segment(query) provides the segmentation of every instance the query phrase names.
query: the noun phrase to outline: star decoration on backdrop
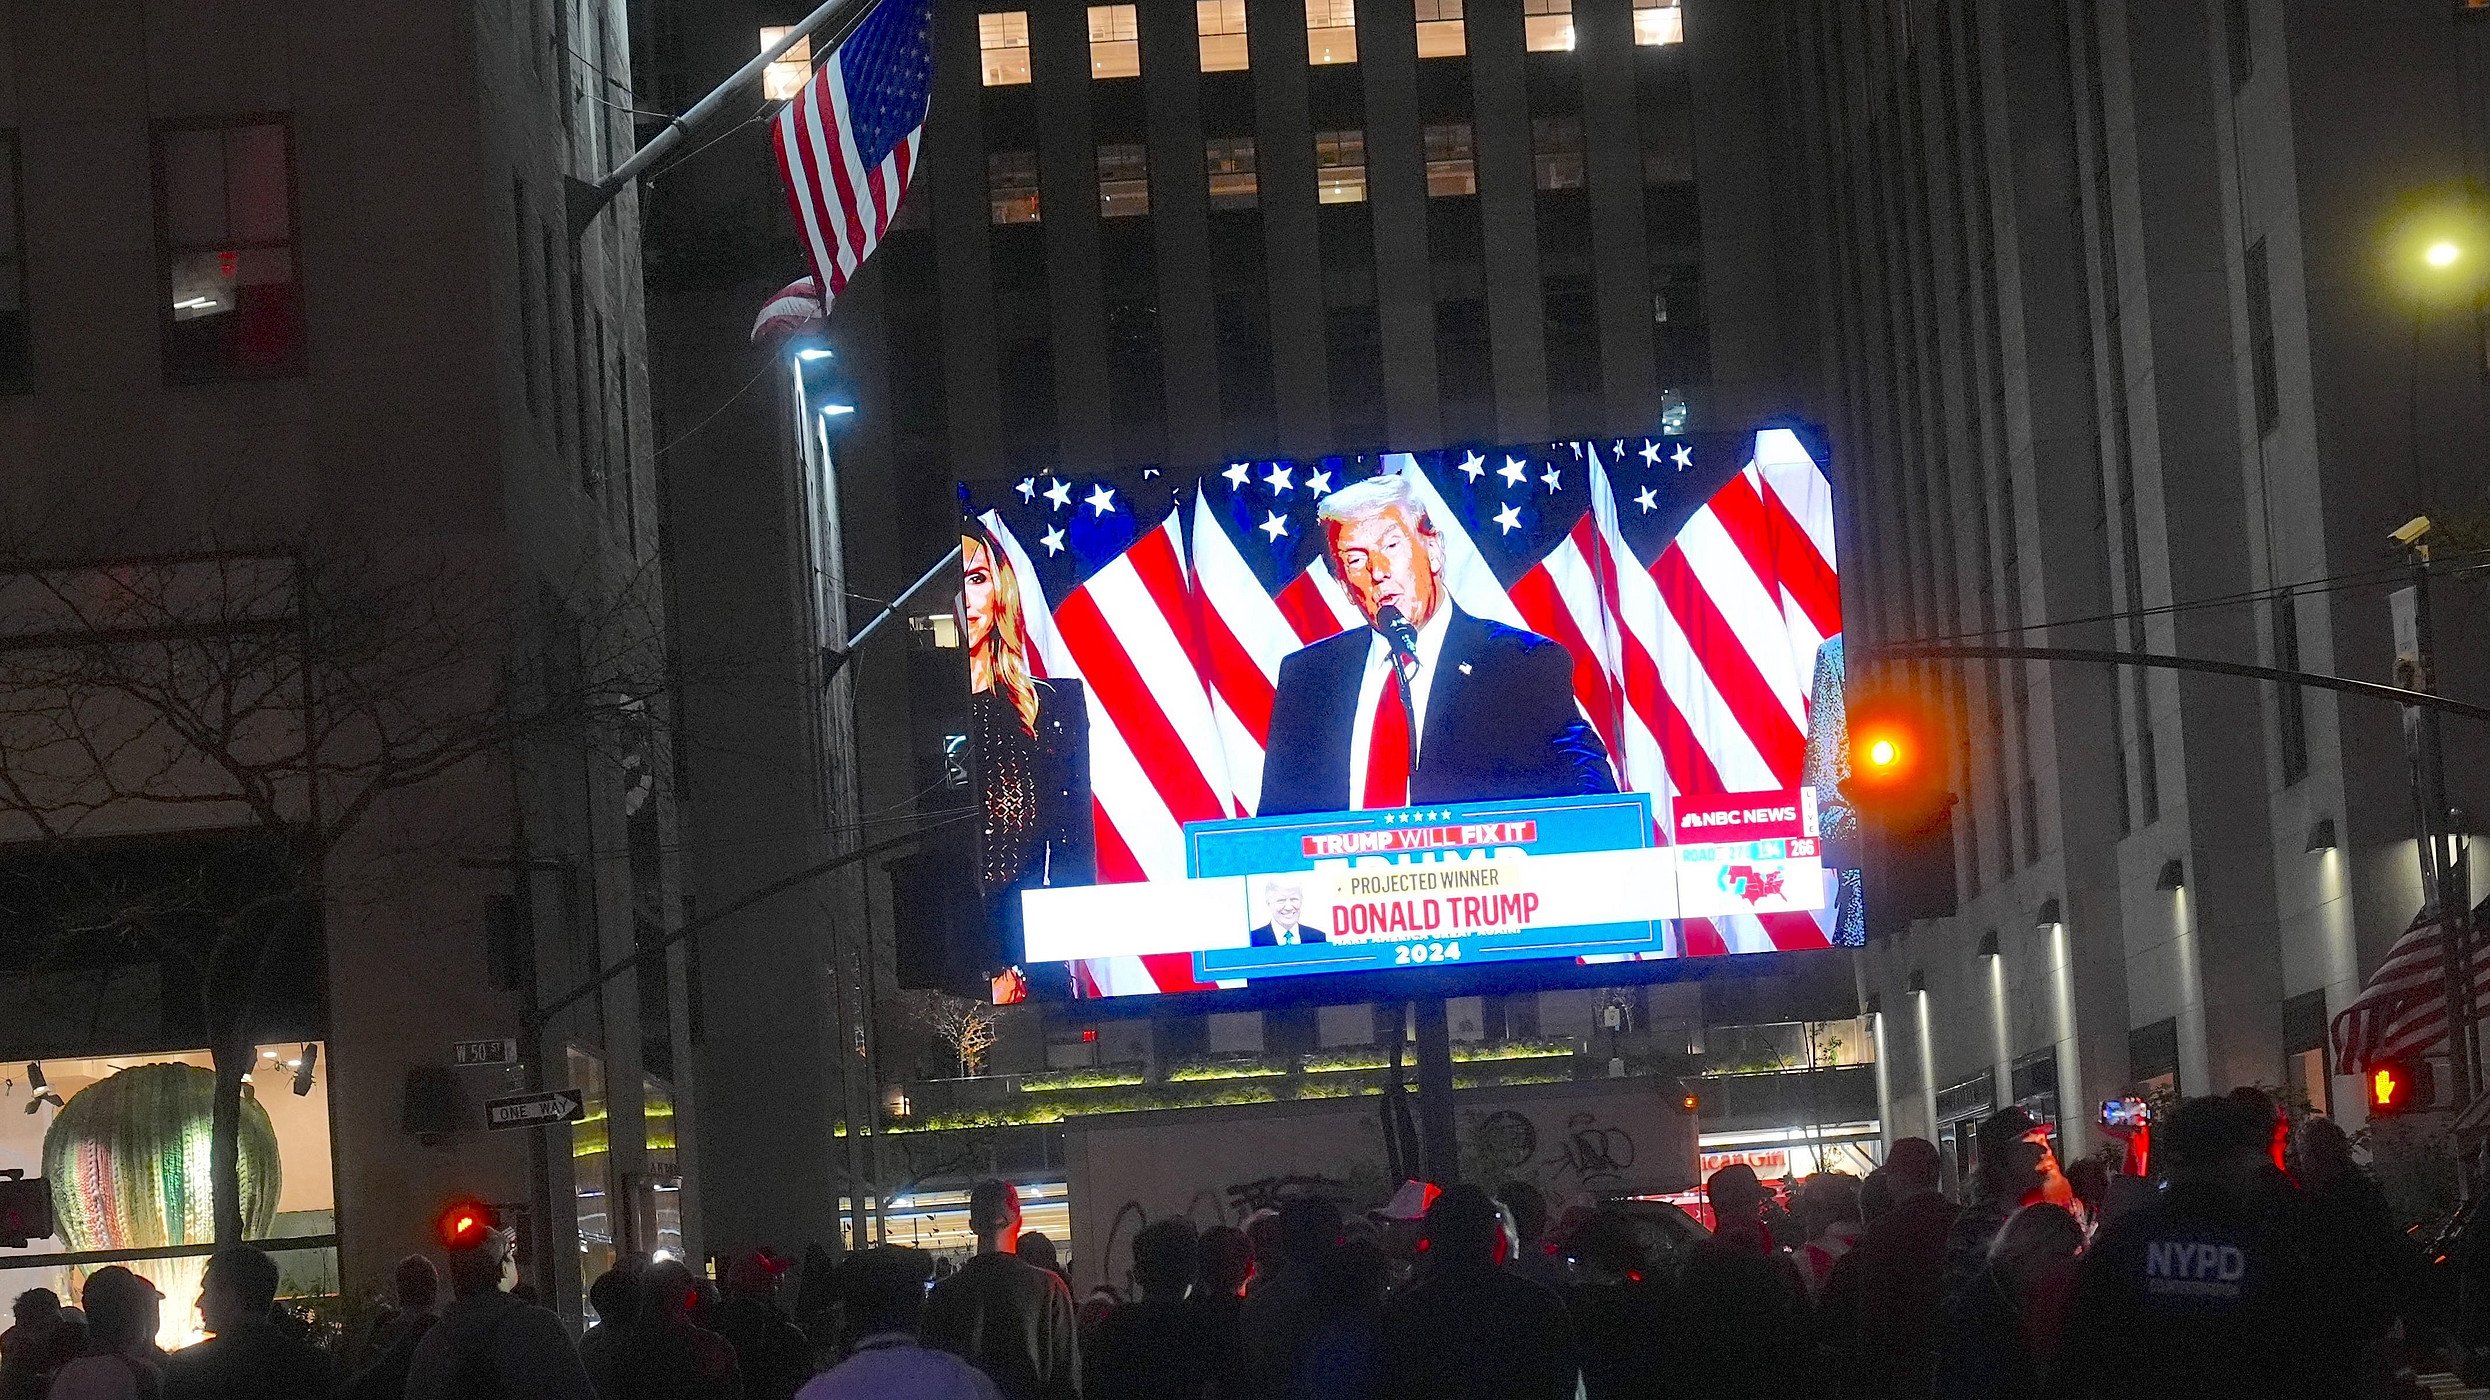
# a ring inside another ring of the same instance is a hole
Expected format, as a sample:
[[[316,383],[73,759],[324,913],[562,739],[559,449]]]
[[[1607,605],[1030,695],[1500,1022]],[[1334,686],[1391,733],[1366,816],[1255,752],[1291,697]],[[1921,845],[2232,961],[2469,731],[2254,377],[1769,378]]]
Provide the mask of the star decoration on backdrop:
[[[1643,513],[1650,513],[1655,510],[1657,506],[1655,489],[1646,486],[1633,498]]]
[[[1660,458],[1660,448],[1658,442],[1647,440],[1640,450],[1641,455],[1646,466],[1656,466]]]
[[[1474,484],[1484,475],[1483,458],[1480,454],[1472,452],[1466,454],[1458,469]]]
[[[1331,472],[1327,469],[1319,469],[1309,474],[1304,485],[1309,492],[1319,495],[1328,493],[1330,489]]]
[[[1265,521],[1256,527],[1264,532],[1272,542],[1276,542],[1289,533],[1286,518],[1275,510],[1268,513]]]
[[[1060,527],[1051,527],[1041,536],[1041,543],[1048,549],[1050,556],[1061,553],[1066,546],[1064,530]]]
[[[1692,465],[1692,450],[1690,446],[1680,443],[1671,454],[1672,463],[1676,470],[1683,471],[1690,469]]]
[[[1540,479],[1546,486],[1550,495],[1558,493],[1561,489],[1561,477],[1557,468],[1551,464],[1542,474]]]
[[[1234,488],[1243,489],[1247,484],[1251,473],[1250,464],[1243,462],[1238,462],[1230,465],[1222,474]]]
[[[1033,503],[1036,488],[1034,476],[1021,479],[1015,488],[1022,497],[1025,503]]]
[[[1098,483],[1086,499],[1086,503],[1091,506],[1098,517],[1103,517],[1114,510],[1114,492],[1102,483]]]
[[[1493,522],[1498,525],[1503,533],[1509,534],[1520,527],[1519,509],[1511,503],[1507,501],[1493,517]]]
[[[1061,480],[1050,477],[1049,485],[1043,494],[1053,503],[1053,509],[1060,512],[1071,504],[1071,485]]]
[[[1141,478],[1146,481],[1158,478],[1162,473],[1161,469],[1156,467],[1146,467],[1141,470]]]
[[[1616,439],[1612,446],[1611,459],[1622,459],[1625,454],[1625,441],[1621,439]]]
[[[1521,486],[1527,474],[1526,464],[1519,458],[1508,457],[1504,466],[1498,469],[1498,474],[1503,477],[1510,486]]]
[[[1293,469],[1281,463],[1274,462],[1264,478],[1265,484],[1276,494],[1285,494],[1293,489]]]

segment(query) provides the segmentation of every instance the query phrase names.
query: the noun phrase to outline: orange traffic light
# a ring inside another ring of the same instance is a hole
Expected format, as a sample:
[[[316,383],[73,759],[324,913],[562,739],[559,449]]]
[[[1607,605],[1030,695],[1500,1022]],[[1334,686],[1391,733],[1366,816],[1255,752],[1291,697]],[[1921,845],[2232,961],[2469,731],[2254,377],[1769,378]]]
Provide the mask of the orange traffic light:
[[[2369,1113],[2372,1117],[2392,1116],[2429,1107],[2434,1096],[2429,1065],[2424,1061],[2385,1061],[2372,1064],[2365,1078]]]
[[[1853,698],[1847,707],[1848,750],[1841,793],[1864,823],[1882,830],[1909,835],[1935,827],[1955,801],[1946,788],[1941,756],[1945,751],[1936,717],[1905,694],[1888,693]]]

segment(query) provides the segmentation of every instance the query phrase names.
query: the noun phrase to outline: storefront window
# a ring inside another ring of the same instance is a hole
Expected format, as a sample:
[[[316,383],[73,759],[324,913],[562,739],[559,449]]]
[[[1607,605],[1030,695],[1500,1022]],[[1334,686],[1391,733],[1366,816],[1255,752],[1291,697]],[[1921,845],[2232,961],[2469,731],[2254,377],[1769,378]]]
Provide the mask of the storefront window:
[[[610,1150],[610,1106],[602,1058],[576,1046],[566,1048],[571,1087],[583,1094],[583,1117],[572,1126],[571,1133],[582,1291],[614,1265],[617,1255],[613,1210],[612,1160]]]
[[[87,1274],[132,1252],[179,1248],[182,1254],[126,1260],[165,1295],[157,1345],[172,1350],[204,1337],[196,1302],[213,1240],[213,1190],[209,1164],[215,1078],[209,1052],[196,1050],[40,1061],[0,1067],[0,1168],[49,1181],[57,1233],[0,1255],[0,1299],[42,1286],[73,1302],[81,1297]],[[246,1091],[239,1150],[246,1236],[268,1248],[281,1268],[280,1298],[321,1324],[334,1325],[338,1290],[330,1114],[324,1045],[298,1043],[264,1046]]]

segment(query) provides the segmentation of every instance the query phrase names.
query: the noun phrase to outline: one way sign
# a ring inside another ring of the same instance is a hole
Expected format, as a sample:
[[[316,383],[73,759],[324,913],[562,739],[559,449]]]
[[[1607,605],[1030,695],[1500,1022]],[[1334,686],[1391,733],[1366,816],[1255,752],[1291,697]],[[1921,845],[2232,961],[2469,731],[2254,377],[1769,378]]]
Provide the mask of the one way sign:
[[[538,1092],[488,1100],[485,1105],[487,1129],[509,1129],[551,1123],[576,1122],[584,1116],[584,1098],[578,1091],[565,1089]]]

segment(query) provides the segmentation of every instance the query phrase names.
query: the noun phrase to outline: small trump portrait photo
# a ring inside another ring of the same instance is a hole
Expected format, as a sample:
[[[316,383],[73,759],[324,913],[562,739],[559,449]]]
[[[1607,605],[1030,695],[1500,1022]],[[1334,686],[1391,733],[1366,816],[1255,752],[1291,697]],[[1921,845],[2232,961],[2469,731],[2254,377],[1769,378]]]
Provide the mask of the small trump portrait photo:
[[[1252,929],[1250,940],[1253,947],[1292,946],[1302,944],[1321,944],[1328,941],[1325,930],[1303,922],[1305,897],[1304,880],[1298,874],[1268,876],[1260,881],[1258,891],[1263,914],[1262,922]]]

